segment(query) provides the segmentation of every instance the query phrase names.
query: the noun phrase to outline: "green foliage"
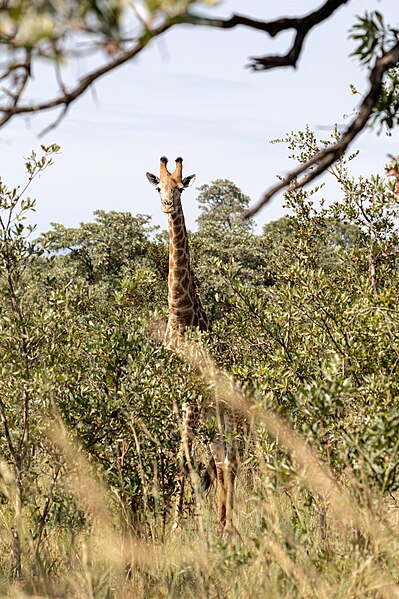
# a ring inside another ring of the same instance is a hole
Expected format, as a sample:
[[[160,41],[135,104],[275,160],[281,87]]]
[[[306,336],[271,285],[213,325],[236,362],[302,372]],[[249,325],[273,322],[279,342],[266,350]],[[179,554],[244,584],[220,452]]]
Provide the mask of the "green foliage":
[[[143,7],[130,6],[120,0],[81,0],[74,2],[63,0],[42,0],[35,2],[33,6],[29,5],[25,0],[15,0],[11,3],[3,6],[0,25],[0,43],[6,44],[12,37],[13,47],[8,46],[9,51],[25,48],[34,49],[42,49],[47,57],[59,61],[64,55],[68,55],[68,48],[63,43],[67,36],[80,32],[81,35],[87,33],[103,42],[113,41],[116,45],[107,49],[112,52],[123,46],[126,37],[125,32],[126,22],[132,22],[132,18],[143,14]],[[203,3],[208,4],[217,4],[216,0],[205,0],[201,3],[194,0],[149,0],[144,3],[148,16],[161,15],[170,18],[186,12],[191,5]]]
[[[25,195],[32,180],[52,164],[52,155],[60,149],[54,144],[48,147],[42,146],[43,155],[39,159],[34,151],[25,163],[28,179],[24,188],[9,189],[1,180],[0,185],[0,287],[3,298],[0,311],[0,355],[2,387],[0,401],[0,412],[2,424],[1,453],[12,468],[11,478],[14,491],[14,507],[12,516],[13,556],[12,571],[14,578],[21,575],[22,508],[28,489],[38,472],[39,464],[30,462],[33,452],[41,447],[41,433],[40,410],[45,402],[42,390],[41,372],[48,320],[46,315],[28,304],[24,292],[24,280],[34,260],[41,256],[43,250],[29,238],[34,228],[25,224],[27,216],[34,207],[35,201]],[[40,499],[35,494],[32,504]]]
[[[141,314],[135,299],[136,294],[153,282],[149,279],[137,278],[122,281],[119,289],[105,301],[101,291],[86,285],[74,285],[51,294],[50,301],[53,308],[53,328],[47,335],[49,354],[47,373],[52,390],[52,400],[70,428],[76,432],[82,444],[101,466],[109,484],[132,513],[132,518],[139,521],[145,513],[150,522],[168,512],[176,474],[175,462],[169,458],[177,452],[179,437],[175,414],[182,402],[195,399],[198,394],[194,389],[187,367],[182,366],[171,352],[165,349],[149,333],[149,323]]]
[[[399,41],[399,29],[385,24],[383,14],[377,11],[371,13],[366,13],[364,17],[358,17],[357,23],[352,27],[350,37],[359,44],[352,53],[363,65],[370,66],[375,60],[378,57]],[[399,72],[397,67],[388,70],[384,84],[379,97],[373,108],[370,125],[379,124],[381,128],[385,126],[389,132],[398,124],[399,102]]]
[[[205,184],[198,188],[199,192],[197,200],[201,209],[201,213],[197,220],[199,231],[210,231],[219,236],[223,235],[227,230],[232,229],[238,225],[240,217],[249,205],[250,198],[241,191],[233,182],[225,180],[216,180],[210,185]],[[241,226],[246,230],[250,230],[253,224],[252,221],[244,221]]]
[[[373,109],[370,125],[372,125],[380,123],[380,127],[385,126],[389,132],[398,124],[399,116],[399,68],[395,67],[387,72],[386,77],[380,96]]]
[[[262,239],[252,233],[253,221],[242,221],[242,214],[249,204],[249,197],[242,192],[234,183],[226,180],[216,180],[210,185],[204,185],[199,188],[199,194],[197,200],[201,208],[201,212],[198,218],[198,231],[192,235],[191,244],[193,249],[194,269],[203,300],[213,320],[229,310],[229,291],[220,275],[220,268],[229,263],[231,275],[240,280],[264,281],[269,278]]]
[[[385,25],[383,13],[376,11],[369,13],[366,12],[364,17],[358,17],[358,22],[351,28],[350,38],[354,40],[359,44],[351,55],[358,57],[362,64],[369,65],[375,58],[375,56],[379,55],[392,45],[398,41],[399,37],[399,29]]]
[[[272,587],[276,597],[307,596],[307,580],[329,579],[327,596],[346,597],[353,575],[372,558],[394,573],[398,555],[395,544],[371,546],[372,534],[356,521],[344,535],[334,498],[310,482],[305,490],[298,454],[279,435],[271,436],[262,418],[251,423],[239,440],[242,451],[237,488],[236,524],[244,543],[226,543],[213,534],[212,498],[196,497],[197,473],[192,471],[190,517],[176,543],[168,538],[179,466],[180,409],[187,400],[207,412],[215,383],[200,379],[183,357],[161,345],[155,330],[166,311],[167,243],[163,232],[154,238],[149,216],[97,211],[93,222],[71,229],[57,224],[37,241],[30,238],[33,229],[24,224],[35,202],[25,197],[26,188],[11,190],[1,183],[0,359],[1,365],[0,499],[3,512],[1,543],[3,580],[36,570],[35,594],[53,592],[44,573],[47,569],[57,592],[71,597],[69,582],[61,582],[71,561],[92,590],[79,593],[97,596],[128,596],[134,586],[137,596],[206,594],[209,584],[219,594],[243,595],[243,579],[247,595],[264,596]],[[212,320],[212,331],[198,340],[226,375],[232,390],[236,386],[262,414],[278,413],[323,465],[334,485],[354,501],[359,515],[377,502],[376,514],[385,510],[399,487],[398,414],[398,204],[393,183],[379,176],[353,178],[348,170],[354,155],[340,161],[330,172],[340,186],[339,201],[324,202],[321,188],[286,192],[287,217],[266,225],[260,235],[254,235],[252,224],[238,220],[250,200],[230,181],[217,181],[199,189],[199,230],[190,236],[193,267]],[[285,137],[294,159],[305,162],[323,145],[335,142],[338,132],[322,142],[308,129]],[[165,553],[148,563],[143,552],[129,550],[117,567],[110,556],[95,557],[103,541],[113,534],[117,535],[109,546],[125,547],[149,541]],[[214,414],[199,427],[192,463],[200,462],[218,424]],[[51,163],[54,145],[27,159],[28,183]],[[68,441],[53,432],[58,419],[65,424]],[[96,501],[89,500],[87,487],[97,484]],[[107,506],[101,507],[101,488],[107,489]],[[397,167],[394,159],[387,170],[391,177]],[[197,547],[198,529],[206,543]],[[191,549],[195,554],[195,566],[190,561]]]
[[[229,312],[216,324],[214,335],[219,348],[222,338],[224,351],[219,357],[226,368],[267,407],[281,411],[312,442],[337,473],[350,469],[357,473],[365,484],[390,492],[396,489],[399,473],[397,459],[395,401],[398,391],[396,368],[398,358],[397,299],[396,289],[398,278],[398,204],[391,183],[379,177],[353,179],[347,169],[352,156],[342,161],[330,171],[341,187],[341,199],[326,207],[321,197],[318,208],[314,200],[321,188],[286,192],[286,204],[292,214],[264,227],[263,246],[269,260],[270,278],[266,286],[250,278],[240,279],[226,260],[219,269],[220,284],[229,298]],[[286,137],[295,158],[305,163],[319,149],[320,143],[308,129]],[[277,452],[269,461],[273,469],[286,468],[285,459]],[[383,418],[389,404],[393,417]]]
[[[107,212],[98,209],[95,213],[95,221],[90,223],[83,223],[77,228],[67,228],[60,224],[52,224],[53,230],[43,235],[42,242],[54,256],[53,261],[57,277],[63,270],[65,278],[80,278],[91,284],[97,284],[102,283],[112,287],[123,277],[130,274],[139,268],[144,269],[154,268],[151,258],[151,248],[150,235],[158,228],[150,225],[151,217],[144,215],[133,216],[129,213]]]

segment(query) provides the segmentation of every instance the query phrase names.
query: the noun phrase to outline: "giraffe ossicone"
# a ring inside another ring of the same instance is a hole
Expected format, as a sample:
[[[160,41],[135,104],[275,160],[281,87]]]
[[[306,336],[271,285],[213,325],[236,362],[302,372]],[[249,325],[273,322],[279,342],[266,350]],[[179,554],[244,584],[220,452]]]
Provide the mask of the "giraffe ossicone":
[[[181,193],[194,182],[196,177],[195,174],[182,178],[182,165],[183,159],[180,157],[176,158],[176,166],[174,172],[169,172],[167,166],[168,160],[164,155],[160,159],[160,175],[159,177],[149,172],[146,173],[147,178],[151,185],[155,186],[160,195],[162,209],[166,214],[171,214],[181,206]]]

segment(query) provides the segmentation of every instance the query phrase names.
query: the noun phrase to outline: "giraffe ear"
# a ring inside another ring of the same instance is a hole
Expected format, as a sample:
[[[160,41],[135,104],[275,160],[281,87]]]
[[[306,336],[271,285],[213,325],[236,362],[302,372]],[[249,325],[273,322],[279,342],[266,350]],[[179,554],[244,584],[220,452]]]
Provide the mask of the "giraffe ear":
[[[182,181],[184,188],[186,188],[190,186],[195,181],[196,177],[196,175],[194,174],[184,178]]]
[[[158,185],[160,181],[159,177],[158,177],[152,173],[146,172],[146,176],[148,180],[151,185],[156,186]]]

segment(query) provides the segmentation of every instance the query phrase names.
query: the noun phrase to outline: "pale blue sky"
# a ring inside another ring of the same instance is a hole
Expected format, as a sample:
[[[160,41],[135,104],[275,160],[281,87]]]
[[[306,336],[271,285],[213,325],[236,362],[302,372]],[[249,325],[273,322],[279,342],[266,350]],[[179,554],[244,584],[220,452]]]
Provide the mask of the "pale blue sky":
[[[43,143],[57,142],[63,148],[53,167],[34,184],[32,193],[39,201],[34,219],[40,231],[48,229],[50,221],[72,226],[90,220],[95,208],[152,214],[154,222],[166,228],[166,217],[161,211],[158,195],[145,179],[145,170],[157,172],[160,155],[166,154],[172,162],[177,155],[183,155],[186,174],[197,173],[196,186],[220,178],[229,178],[254,200],[293,164],[288,160],[288,149],[282,145],[271,145],[269,141],[308,124],[314,128],[346,122],[344,116],[356,107],[359,98],[350,94],[349,83],[364,91],[366,73],[348,56],[354,46],[347,38],[348,28],[354,21],[354,15],[378,9],[386,15],[387,21],[398,26],[398,0],[353,0],[329,21],[312,32],[307,42],[298,68],[254,73],[244,68],[250,56],[285,51],[292,34],[286,33],[273,40],[260,33],[242,28],[226,31],[187,27],[176,28],[154,42],[132,63],[109,75],[95,86],[95,97],[90,92],[73,105],[61,125],[40,141],[36,135],[56,115],[43,114],[29,121],[15,120],[0,132],[1,176],[11,186],[23,181],[23,158]],[[227,16],[234,11],[263,18],[306,13],[320,5],[322,0],[281,0],[277,3],[260,0],[226,0],[214,11]],[[387,153],[399,154],[398,131],[392,137],[366,132],[352,146],[361,150],[361,155],[353,164],[353,174],[382,173]],[[280,194],[255,218],[259,225],[279,217],[284,213]],[[193,228],[197,212],[195,188],[191,188],[183,198],[188,227]],[[48,72],[39,70],[36,74],[35,86],[38,91],[49,89]],[[72,74],[83,73],[83,64],[71,67]],[[325,195],[329,200],[336,190],[327,187]]]

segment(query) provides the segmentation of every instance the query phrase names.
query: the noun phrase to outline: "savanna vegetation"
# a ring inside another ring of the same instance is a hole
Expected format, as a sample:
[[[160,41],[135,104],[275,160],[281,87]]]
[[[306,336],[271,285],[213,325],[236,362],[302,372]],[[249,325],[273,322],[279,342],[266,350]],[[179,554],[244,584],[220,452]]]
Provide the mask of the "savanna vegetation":
[[[1,181],[0,258],[1,450],[0,473],[0,590],[6,596],[123,598],[128,597],[398,597],[399,568],[398,502],[399,470],[398,199],[392,179],[382,174],[367,179],[351,177],[350,162],[356,156],[344,157],[329,171],[337,183],[335,197],[322,202],[323,189],[286,191],[287,215],[255,234],[253,221],[240,219],[250,199],[230,181],[218,180],[198,188],[198,229],[190,235],[193,269],[213,329],[208,333],[187,335],[186,353],[165,348],[155,332],[167,313],[167,235],[152,225],[149,215],[96,211],[93,221],[72,229],[59,224],[38,237],[30,225],[35,202],[28,197],[30,181],[50,166],[59,147],[50,146],[26,160],[27,186],[11,190]],[[180,529],[171,532],[180,435],[180,407],[187,400],[205,408],[216,401],[232,402],[247,420],[242,438],[233,534],[228,539],[217,534],[214,490],[203,496],[198,477],[207,458],[206,447],[218,424],[214,416],[200,426],[189,471],[192,492],[186,503]],[[309,129],[286,137],[294,158],[302,164],[335,138],[320,143]]]

